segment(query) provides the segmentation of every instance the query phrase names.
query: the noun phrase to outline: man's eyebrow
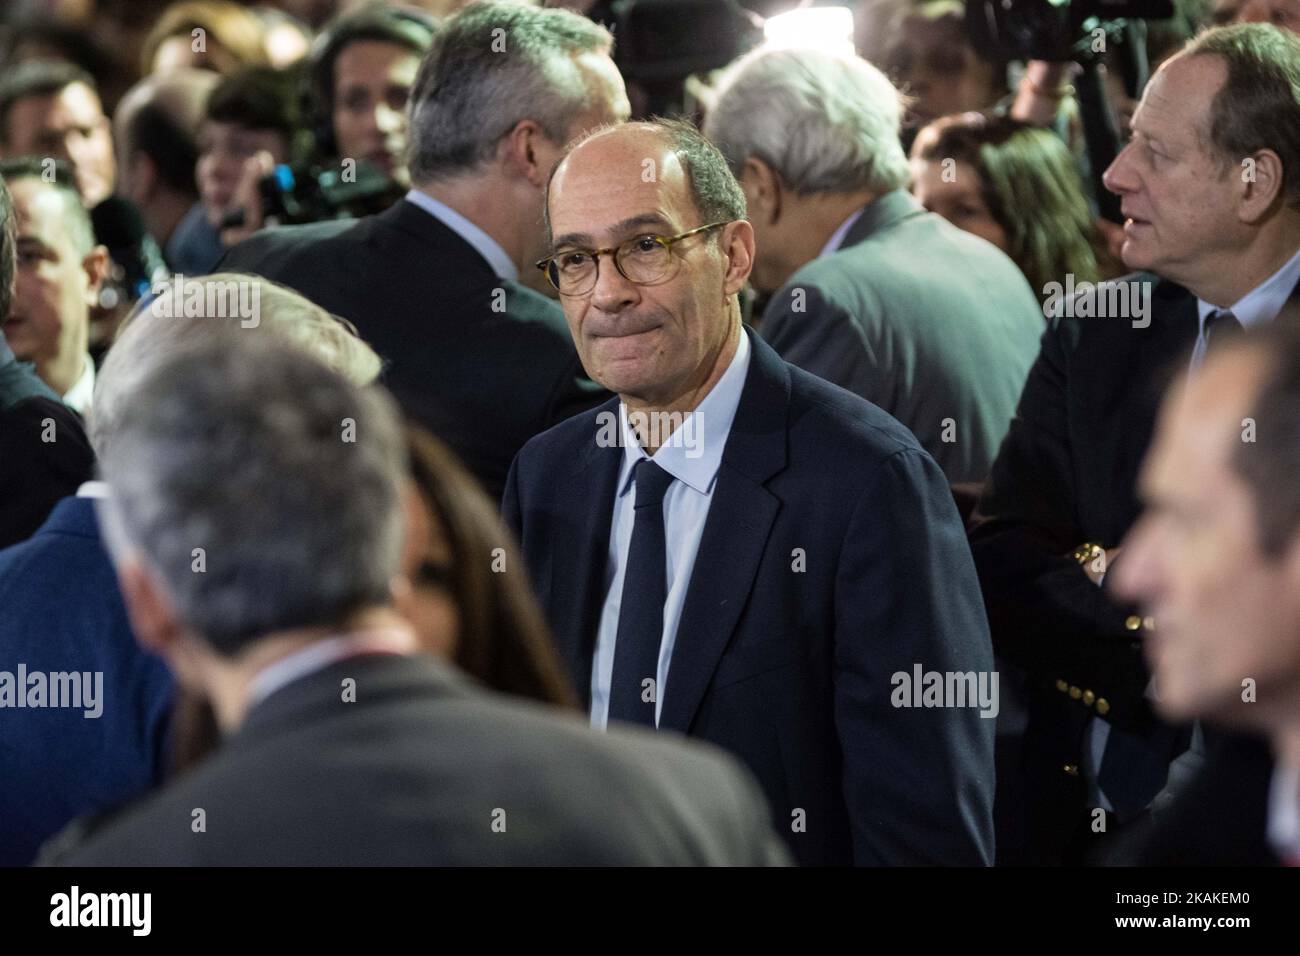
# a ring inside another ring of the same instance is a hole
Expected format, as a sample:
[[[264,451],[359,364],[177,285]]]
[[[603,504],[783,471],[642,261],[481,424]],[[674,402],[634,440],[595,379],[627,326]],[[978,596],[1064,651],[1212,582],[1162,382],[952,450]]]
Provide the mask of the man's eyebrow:
[[[663,227],[671,225],[663,217],[657,214],[646,213],[623,220],[611,227],[610,231],[616,234],[622,234],[643,226],[659,226]],[[561,248],[569,246],[577,246],[590,247],[594,240],[588,233],[566,233],[554,239],[552,244],[553,248]]]

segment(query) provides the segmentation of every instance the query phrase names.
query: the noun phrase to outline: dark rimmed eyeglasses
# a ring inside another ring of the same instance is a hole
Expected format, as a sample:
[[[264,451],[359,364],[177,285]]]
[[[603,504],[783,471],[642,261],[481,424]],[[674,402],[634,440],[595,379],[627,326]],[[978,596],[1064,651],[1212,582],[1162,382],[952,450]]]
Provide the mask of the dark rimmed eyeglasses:
[[[602,255],[611,255],[616,269],[626,280],[639,285],[649,285],[669,279],[679,260],[672,253],[672,246],[687,238],[729,224],[733,219],[703,225],[674,236],[641,234],[613,247],[598,249],[575,248],[563,250],[535,263],[538,269],[544,271],[550,283],[561,295],[572,296],[585,295],[594,288],[598,279],[599,259]]]

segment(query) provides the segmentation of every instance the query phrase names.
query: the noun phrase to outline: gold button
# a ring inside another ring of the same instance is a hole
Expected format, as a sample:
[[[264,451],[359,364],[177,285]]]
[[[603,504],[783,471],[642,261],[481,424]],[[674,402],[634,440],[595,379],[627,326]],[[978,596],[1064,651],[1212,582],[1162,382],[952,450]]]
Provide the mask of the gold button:
[[[1073,776],[1077,776],[1079,772],[1078,765],[1072,764],[1066,764],[1062,769],[1067,774]]]
[[[1096,712],[1101,715],[1105,715],[1109,711],[1110,706],[1107,700],[1103,698],[1098,698],[1096,702]]]
[[[1068,691],[1070,698],[1077,700],[1081,697],[1082,692],[1081,689],[1076,686],[1070,686]]]
[[[1056,681],[1056,687],[1059,691],[1063,693],[1067,691],[1069,686],[1067,682],[1061,678]]]
[[[1142,619],[1136,615],[1132,615],[1126,618],[1125,623],[1126,629],[1133,631],[1138,630],[1142,624]]]
[[[1090,690],[1084,690],[1082,697],[1082,701],[1085,706],[1092,706],[1096,698],[1094,693]]]
[[[1143,618],[1143,627],[1147,630],[1155,630],[1154,618],[1151,616],[1147,616]]]

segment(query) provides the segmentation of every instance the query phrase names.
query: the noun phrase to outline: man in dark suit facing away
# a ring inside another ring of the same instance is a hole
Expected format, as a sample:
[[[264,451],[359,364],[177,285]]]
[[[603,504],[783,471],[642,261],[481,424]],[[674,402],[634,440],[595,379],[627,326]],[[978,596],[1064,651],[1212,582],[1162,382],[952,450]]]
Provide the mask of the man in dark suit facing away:
[[[596,727],[622,721],[689,734],[739,754],[762,782],[779,829],[800,862],[818,864],[983,864],[992,860],[993,729],[997,698],[988,633],[969,550],[943,473],[903,426],[859,397],[791,366],[742,327],[738,296],[753,263],[754,241],[743,198],[721,155],[690,125],[660,122],[612,127],[583,139],[558,166],[548,190],[553,252],[543,264],[555,282],[586,370],[620,397],[554,428],[526,444],[511,471],[504,512],[521,537],[531,578]]]
[[[926,211],[907,193],[908,163],[899,141],[900,95],[887,78],[867,61],[810,50],[758,50],[736,63],[724,77],[704,130],[721,149],[746,194],[757,243],[754,286],[772,295],[758,330],[785,360],[860,395],[907,425],[953,483],[982,481],[1007,430],[1043,328],[1043,311],[1020,270],[1003,252]]]
[[[489,493],[499,497],[512,457],[530,436],[608,397],[583,375],[558,306],[526,284],[540,282],[530,264],[543,254],[541,227],[543,183],[566,141],[586,128],[626,117],[630,110],[621,78],[609,55],[613,38],[601,27],[571,12],[483,2],[448,20],[422,63],[409,103],[412,190],[388,211],[354,222],[332,222],[261,232],[233,249],[220,264],[220,270],[253,272],[289,286],[335,314],[350,320],[389,364],[384,381],[408,414],[449,443]]]
[[[139,386],[137,412],[122,423],[101,460],[111,492],[100,511],[133,629],[142,643],[162,655],[181,682],[207,697],[226,740],[194,770],[96,829],[80,824],[59,838],[44,860],[77,865],[760,864],[785,860],[757,786],[727,756],[709,748],[631,731],[606,740],[572,715],[490,694],[418,650],[417,638],[391,604],[404,533],[405,454],[400,419],[384,392],[356,386],[296,348],[236,336],[199,346],[151,369]],[[203,573],[194,572],[195,548],[206,557]],[[353,422],[354,432],[340,441],[340,422]],[[218,433],[237,440],[203,440]]]
[[[998,652],[1030,674],[1032,700],[1024,767],[1032,818],[1026,854],[1034,863],[1072,859],[1140,815],[1165,785],[1172,762],[1189,767],[1204,749],[1187,727],[1173,727],[1153,713],[1143,643],[1158,632],[1159,620],[1119,601],[1109,589],[1108,567],[1125,560],[1120,543],[1140,512],[1135,479],[1152,435],[1163,381],[1179,365],[1195,377],[1208,351],[1237,328],[1267,325],[1293,310],[1300,267],[1300,150],[1281,131],[1300,126],[1300,37],[1268,25],[1256,24],[1207,30],[1164,64],[1148,84],[1133,121],[1134,136],[1104,175],[1107,187],[1120,196],[1126,218],[1123,259],[1139,273],[1064,300],[1046,331],[1011,427],[977,505],[971,539]],[[1113,815],[1104,832],[1096,824],[1099,810]]]

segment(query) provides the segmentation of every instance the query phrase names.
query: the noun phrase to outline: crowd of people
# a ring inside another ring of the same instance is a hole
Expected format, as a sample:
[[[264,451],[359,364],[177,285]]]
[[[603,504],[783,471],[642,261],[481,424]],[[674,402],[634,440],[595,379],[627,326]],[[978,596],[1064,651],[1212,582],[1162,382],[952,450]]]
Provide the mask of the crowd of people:
[[[848,48],[781,44],[779,31],[729,62],[678,77],[674,116],[651,114],[668,88],[624,59],[630,4],[479,0],[417,3],[86,0],[15,7],[0,41],[0,865],[1061,865],[1300,864],[1300,34],[1300,1],[1213,0],[1127,35],[1140,57],[1100,49],[1089,64],[986,54],[956,1],[860,0]],[[1095,103],[1071,84],[1096,81],[1120,144],[1099,163]],[[718,8],[749,26],[793,3],[719,1]]]

